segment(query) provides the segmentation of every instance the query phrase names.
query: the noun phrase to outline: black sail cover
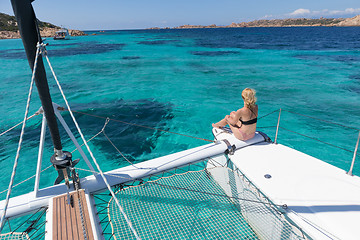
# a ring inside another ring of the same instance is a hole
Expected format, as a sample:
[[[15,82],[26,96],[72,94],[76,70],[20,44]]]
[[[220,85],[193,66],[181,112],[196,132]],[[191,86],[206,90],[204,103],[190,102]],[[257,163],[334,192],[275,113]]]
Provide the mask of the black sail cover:
[[[36,17],[31,3],[34,0],[11,0],[12,7],[16,18],[23,43],[31,70],[33,69],[36,55],[37,43],[42,41],[39,30]],[[56,117],[54,111],[51,98],[42,56],[39,56],[35,76],[35,81],[38,91],[47,122],[51,135],[55,150],[62,150],[61,141]]]

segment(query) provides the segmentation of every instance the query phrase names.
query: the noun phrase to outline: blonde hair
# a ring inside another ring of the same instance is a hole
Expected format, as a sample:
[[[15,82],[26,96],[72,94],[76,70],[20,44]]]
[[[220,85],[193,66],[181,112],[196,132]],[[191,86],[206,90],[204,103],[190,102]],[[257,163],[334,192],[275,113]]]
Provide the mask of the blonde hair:
[[[256,95],[256,91],[253,89],[249,88],[245,88],[242,92],[242,97],[245,103],[248,108],[253,109],[255,107],[257,99],[255,95]]]

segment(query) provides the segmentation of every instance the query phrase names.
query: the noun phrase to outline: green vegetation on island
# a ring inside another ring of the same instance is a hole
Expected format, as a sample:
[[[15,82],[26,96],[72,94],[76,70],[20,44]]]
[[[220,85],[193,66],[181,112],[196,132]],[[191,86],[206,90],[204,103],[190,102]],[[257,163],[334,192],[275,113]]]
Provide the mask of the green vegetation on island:
[[[3,13],[0,13],[0,39],[20,38],[20,33],[19,35],[18,28],[16,18],[13,16],[8,15]],[[38,24],[40,29],[41,35],[41,36],[46,37],[53,37],[56,31],[57,31],[61,28],[60,27],[53,24],[47,22],[43,22],[38,20]],[[69,30],[69,33],[73,36],[80,36],[85,35],[85,33],[81,31],[77,30]]]
[[[14,32],[18,31],[17,23],[15,17],[2,13],[0,13],[0,31],[10,31]],[[38,20],[38,24],[41,30],[42,30],[45,28],[59,28],[59,27],[50,23],[39,21]]]

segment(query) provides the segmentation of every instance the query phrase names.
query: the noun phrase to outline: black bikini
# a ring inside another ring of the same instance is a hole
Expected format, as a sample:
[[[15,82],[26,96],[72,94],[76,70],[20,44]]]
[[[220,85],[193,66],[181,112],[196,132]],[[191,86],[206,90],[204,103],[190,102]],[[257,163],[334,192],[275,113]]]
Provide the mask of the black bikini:
[[[240,122],[243,124],[241,125],[251,125],[257,123],[257,118],[253,118],[255,119],[252,119],[248,121],[242,121],[240,118]]]
[[[256,118],[246,121],[242,121],[240,118],[239,120],[242,124],[243,125],[251,125],[257,123],[257,116]],[[251,108],[249,108],[254,115],[256,115]]]

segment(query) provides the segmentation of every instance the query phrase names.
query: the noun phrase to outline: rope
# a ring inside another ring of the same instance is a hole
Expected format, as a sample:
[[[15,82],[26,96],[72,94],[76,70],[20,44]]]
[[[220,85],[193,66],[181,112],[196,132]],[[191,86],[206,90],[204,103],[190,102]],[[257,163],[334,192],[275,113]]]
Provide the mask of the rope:
[[[309,118],[310,118],[320,121],[335,125],[351,129],[355,130],[360,131],[360,129],[352,127],[351,127],[337,123],[326,120],[321,119],[306,115],[298,113],[293,112],[288,110],[284,110],[283,108],[283,111],[287,111],[287,112],[302,116]]]
[[[92,140],[104,131],[105,128],[109,121],[106,121],[103,127],[99,132],[89,139],[86,141],[89,142]],[[14,185],[13,188],[18,186],[28,181],[36,176],[37,175],[34,175]],[[41,173],[47,170],[53,166],[51,165],[50,165],[44,169],[39,173]],[[111,141],[112,140],[108,139],[110,143],[114,146],[114,148],[120,152],[117,148]],[[71,153],[73,153],[79,149],[75,148]],[[1,194],[7,191],[7,189],[6,189],[2,191],[0,193]],[[32,117],[38,114],[39,113],[35,113]],[[79,146],[81,147],[85,144],[83,144]],[[128,162],[133,165],[129,160]],[[27,118],[30,119],[31,117]]]
[[[26,182],[35,177],[37,175],[34,175],[26,179],[21,182],[18,183],[13,186],[13,188],[18,186],[24,183],[25,182]],[[47,167],[40,172],[41,173],[45,171],[54,165],[51,165]],[[1,194],[7,191],[8,190],[4,190],[0,192],[0,194]]]
[[[284,128],[280,126],[278,127],[280,128],[287,131],[303,136],[316,141],[326,144],[330,146],[335,147],[339,149],[341,149],[345,151],[350,152],[352,153],[353,151],[343,148],[333,144],[328,143],[318,139],[302,134],[288,129]],[[360,156],[359,152],[357,155],[359,155]]]
[[[28,115],[30,103],[33,88],[33,84],[35,79],[35,74],[37,66],[38,60],[38,58],[40,54],[40,48],[44,46],[38,43],[37,48],[34,65],[28,96],[25,113],[24,119],[22,123],[22,127],[19,141],[16,156],[14,162],[14,164],[10,182],[9,184],[7,196],[6,197],[4,209],[1,217],[0,224],[0,233],[2,230],[5,217],[8,206],[10,196],[13,185],[19,157],[25,129],[26,124],[26,120]]]
[[[111,144],[118,152],[129,164],[133,165],[131,161],[127,159],[123,153],[117,148],[106,134],[105,131],[104,127],[102,130],[102,131],[104,135]],[[109,119],[108,117],[106,121],[107,121],[108,123]]]
[[[18,126],[24,122],[22,121],[20,122],[7,130],[1,133],[0,136],[1,136],[17,127]],[[40,113],[40,111],[37,111],[37,112],[26,119],[26,121],[29,120],[35,116],[39,115]]]
[[[86,113],[78,111],[71,111],[73,112],[81,114],[98,118],[107,119],[113,121],[122,123],[138,127],[145,128],[158,131],[169,133],[192,138],[200,140],[202,140],[210,142],[215,142],[214,140],[204,139],[206,138],[201,138],[189,135],[178,133],[161,129],[138,124],[136,124],[128,122],[101,116],[93,114]],[[279,111],[280,110],[275,110],[263,116],[258,118],[259,119],[264,118],[274,113]],[[64,110],[69,111],[69,110],[64,108],[61,110]]]
[[[101,133],[103,132],[109,121],[105,121],[105,123],[102,129],[103,130],[101,130],[96,134],[92,137],[85,142],[89,142],[91,141]],[[75,148],[71,153],[73,153],[79,149]],[[81,146],[80,144],[80,147],[84,146],[84,142]]]
[[[318,231],[325,235],[327,237],[331,239],[336,239],[340,240],[341,239],[331,233],[320,227],[312,222],[306,218],[302,216],[296,212],[290,209],[288,211],[294,214],[310,225]]]
[[[140,169],[154,169],[152,168],[140,168],[135,165],[120,151],[110,139],[106,134],[105,132],[105,128],[106,124],[110,121],[108,117],[106,121],[106,122],[103,128],[100,132],[102,132],[107,139],[110,143],[117,151],[127,162],[135,168]]]
[[[104,117],[97,115],[85,113],[77,111],[71,111],[73,112],[81,114],[98,118],[107,119],[117,122],[118,122],[134,126],[139,127],[145,128],[158,131],[169,133],[192,138],[200,140],[202,140],[210,142],[215,142],[215,141],[203,138],[201,138],[189,135],[173,132],[157,128],[155,128],[143,125],[131,123],[106,117]],[[67,109],[63,109],[68,111],[70,111]]]
[[[129,218],[128,218],[119,202],[112,190],[107,180],[95,158],[88,144],[87,143],[85,138],[73,114],[60,84],[54,71],[47,55],[45,55],[47,61],[51,71],[58,86],[65,103],[74,123],[87,149],[97,168],[100,173],[103,180],[109,190],[111,194],[114,198],[116,202],[116,203],[124,217],[134,235],[135,235],[136,239],[140,239],[140,238],[134,228]]]
[[[259,120],[268,116],[274,113],[279,111],[279,109],[275,110],[265,115],[258,118],[258,120]]]

